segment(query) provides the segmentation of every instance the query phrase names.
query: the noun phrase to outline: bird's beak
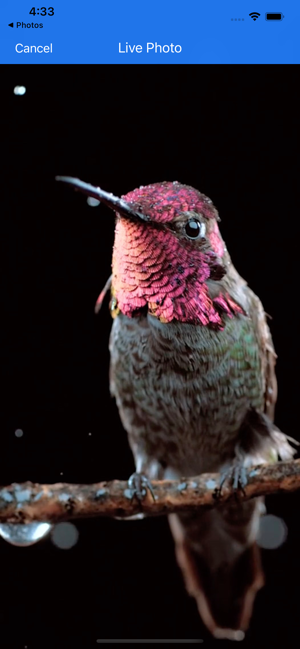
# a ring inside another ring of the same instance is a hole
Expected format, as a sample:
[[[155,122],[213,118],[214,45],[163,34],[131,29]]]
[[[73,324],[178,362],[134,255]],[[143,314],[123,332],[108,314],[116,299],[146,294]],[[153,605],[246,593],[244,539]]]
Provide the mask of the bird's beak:
[[[78,179],[72,177],[56,176],[55,180],[58,181],[64,182],[71,186],[76,190],[94,198],[105,204],[115,212],[125,218],[132,220],[141,220],[145,222],[150,221],[150,217],[135,210],[131,204],[118,197],[115,196],[111,193],[106,192],[99,187],[95,187]]]

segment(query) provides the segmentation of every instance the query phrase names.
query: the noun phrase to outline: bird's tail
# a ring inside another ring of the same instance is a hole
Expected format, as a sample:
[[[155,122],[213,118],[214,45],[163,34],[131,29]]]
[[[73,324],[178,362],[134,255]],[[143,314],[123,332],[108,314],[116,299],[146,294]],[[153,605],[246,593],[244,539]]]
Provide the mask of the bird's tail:
[[[255,541],[258,529],[260,516],[264,507],[262,498],[240,503],[234,502],[221,507],[194,514],[190,512],[182,514],[173,514],[168,517],[175,544],[177,560],[183,574],[188,593],[195,598],[201,618],[213,636],[221,639],[242,640],[250,620],[256,593],[265,584],[261,565],[259,549]]]

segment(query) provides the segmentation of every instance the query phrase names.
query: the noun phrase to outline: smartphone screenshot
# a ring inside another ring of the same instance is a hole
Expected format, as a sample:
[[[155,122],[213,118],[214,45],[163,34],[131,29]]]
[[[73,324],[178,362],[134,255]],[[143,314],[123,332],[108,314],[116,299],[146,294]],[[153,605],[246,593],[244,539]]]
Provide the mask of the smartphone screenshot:
[[[197,644],[205,646],[294,647],[297,641],[300,525],[298,278],[299,272],[299,4],[291,0],[264,3],[137,0],[77,3],[66,0],[42,6],[19,0],[0,7],[1,151],[1,365],[0,548],[1,580],[0,649],[92,649],[105,644]]]

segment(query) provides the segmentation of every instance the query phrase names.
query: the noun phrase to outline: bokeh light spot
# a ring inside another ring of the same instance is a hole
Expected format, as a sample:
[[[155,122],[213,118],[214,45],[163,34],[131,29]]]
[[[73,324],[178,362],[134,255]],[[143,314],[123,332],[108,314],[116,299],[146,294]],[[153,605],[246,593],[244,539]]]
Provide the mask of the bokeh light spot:
[[[24,86],[15,86],[14,89],[14,94],[17,95],[21,96],[25,94],[26,92],[26,87]]]
[[[269,515],[262,516],[260,520],[260,525],[258,537],[257,542],[260,547],[264,549],[276,549],[280,547],[285,541],[288,533],[286,524],[283,519],[271,514],[267,514]]]
[[[69,522],[62,522],[55,525],[51,533],[51,540],[55,546],[61,549],[69,549],[73,547],[78,542],[79,533],[75,525]]]

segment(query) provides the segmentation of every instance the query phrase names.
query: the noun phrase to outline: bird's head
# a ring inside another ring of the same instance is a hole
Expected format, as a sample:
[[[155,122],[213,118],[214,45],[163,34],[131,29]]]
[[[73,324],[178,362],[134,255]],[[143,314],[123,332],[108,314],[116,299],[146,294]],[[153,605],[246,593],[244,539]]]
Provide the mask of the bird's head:
[[[156,183],[133,190],[119,199],[101,190],[72,179],[63,179],[104,202],[116,212],[115,236],[112,260],[112,294],[117,310],[130,317],[135,317],[146,310],[165,324],[174,320],[181,322],[206,325],[223,328],[225,315],[230,317],[243,310],[223,291],[221,282],[228,270],[230,259],[218,227],[219,216],[210,199],[192,187],[175,182]]]

